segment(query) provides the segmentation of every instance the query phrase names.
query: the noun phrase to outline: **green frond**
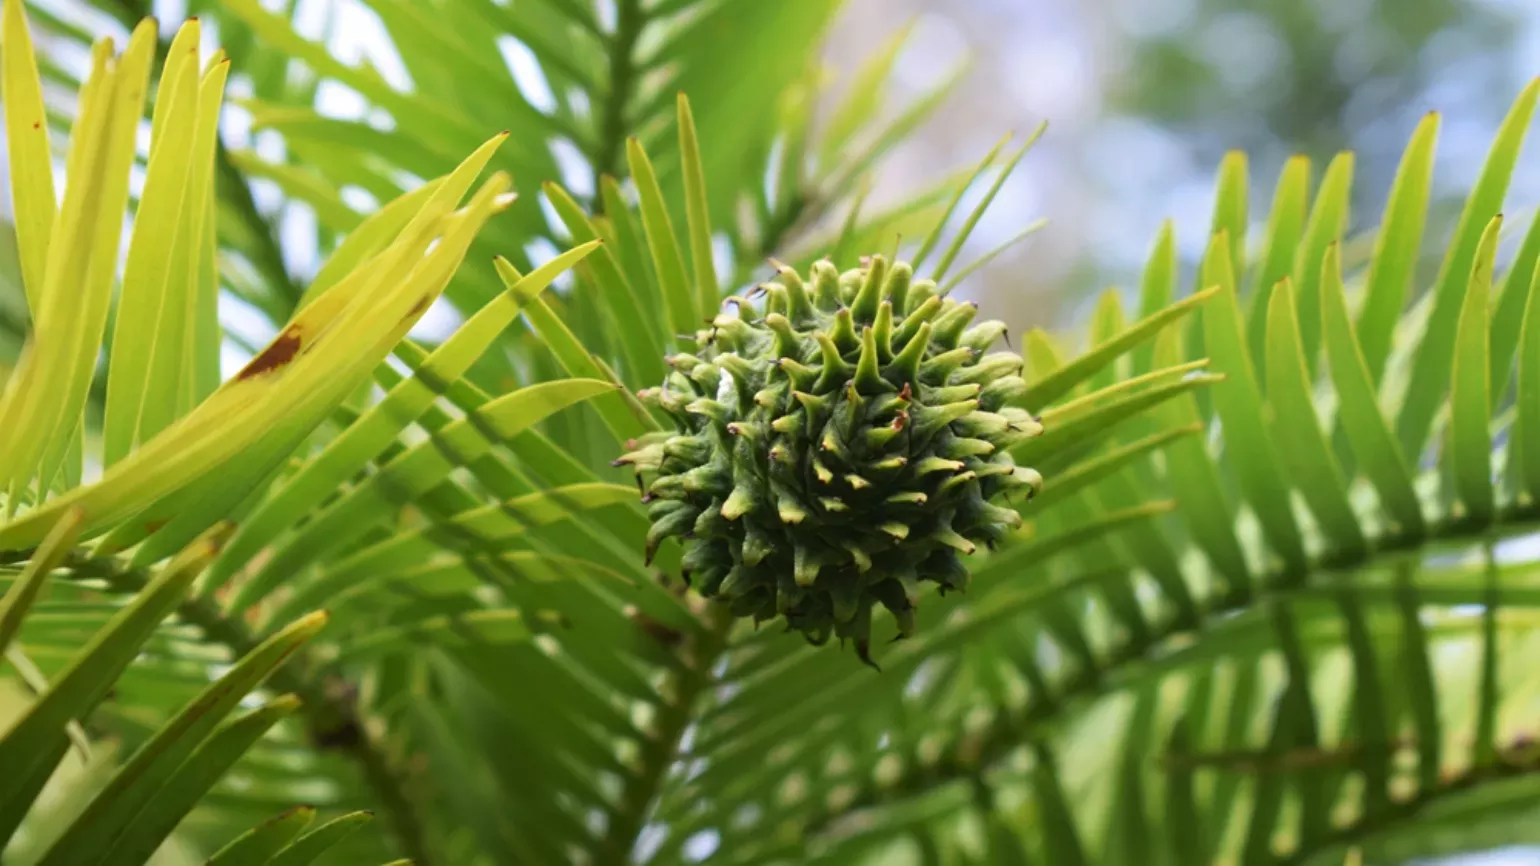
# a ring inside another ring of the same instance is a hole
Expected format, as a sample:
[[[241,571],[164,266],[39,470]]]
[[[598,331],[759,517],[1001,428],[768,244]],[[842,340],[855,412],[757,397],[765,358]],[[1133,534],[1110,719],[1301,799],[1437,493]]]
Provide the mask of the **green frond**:
[[[145,863],[219,780],[277,724],[300,706],[295,695],[275,696],[247,714],[231,717],[241,702],[326,624],[324,613],[303,618],[240,658],[177,712],[163,719],[154,716],[164,708],[148,705],[150,730],[120,767],[106,776],[81,810],[57,826],[35,806],[71,741],[66,730],[80,720],[101,718],[100,705],[109,700],[127,707],[138,690],[133,684],[159,666],[165,674],[175,670],[174,656],[153,645],[173,635],[179,627],[165,624],[170,613],[185,621],[190,587],[215,553],[222,529],[188,547],[129,597],[119,595],[107,605],[82,603],[100,590],[78,591],[80,575],[68,552],[82,521],[73,511],[58,525],[36,557],[18,574],[10,574],[4,603],[5,641],[12,649],[25,648],[42,659],[40,692],[0,734],[0,751],[14,770],[1,791],[0,834],[9,851],[31,851],[39,864]],[[63,565],[65,586],[45,587],[42,583]],[[142,653],[156,659],[129,668]],[[70,637],[81,628],[87,638]]]
[[[45,9],[5,0],[0,63],[15,246],[0,246],[0,767],[0,833],[7,863],[379,863],[880,863],[908,849],[926,863],[1385,863],[1508,840],[1533,817],[1536,759],[1528,730],[1539,592],[1529,548],[1540,495],[1540,220],[1500,256],[1500,228],[1540,85],[1525,88],[1502,126],[1450,239],[1427,237],[1439,117],[1415,127],[1371,241],[1350,239],[1357,156],[1285,161],[1255,237],[1248,157],[1235,151],[1219,167],[1198,268],[1185,292],[1175,224],[1156,236],[1132,311],[1116,290],[1102,294],[1083,329],[1022,334],[1019,356],[999,322],[969,326],[968,280],[1004,247],[977,254],[975,230],[1043,129],[877,206],[873,172],[964,80],[954,72],[907,104],[891,105],[911,28],[877,39],[838,98],[818,54],[833,0],[366,1],[411,83],[335,56],[290,3],[192,0],[198,17],[163,42],[130,2],[100,4],[131,29],[123,54],[98,41],[84,77],[62,58],[94,35]],[[221,382],[219,300],[243,299],[272,321],[276,336]],[[271,209],[257,207],[248,180],[315,214],[315,273],[290,273]],[[217,120],[236,111],[284,145],[281,158],[228,148]],[[816,637],[850,637],[879,673],[771,627],[775,615]],[[323,81],[362,99],[360,116],[334,117],[316,107]],[[224,53],[202,58],[213,31],[250,94],[226,105]],[[1039,494],[984,501],[1002,472],[1036,489]],[[780,599],[822,591],[817,617]],[[914,427],[948,440],[946,455],[914,443]],[[435,304],[458,324],[417,329]],[[1429,285],[1417,271],[1426,251],[1443,262]],[[136,150],[148,102],[149,150]]]
[[[1494,228],[1469,260],[1446,385],[1448,426],[1439,444],[1452,472],[1430,471],[1403,456],[1351,320],[1335,243],[1307,225],[1299,236],[1298,268],[1324,264],[1319,285],[1325,368],[1313,375],[1296,323],[1303,312],[1290,282],[1251,284],[1269,299],[1250,308],[1264,317],[1265,403],[1235,301],[1203,306],[1201,335],[1210,368],[1227,376],[1209,390],[1220,426],[1208,440],[1182,436],[1165,442],[1163,472],[1133,465],[1076,489],[1054,512],[1092,521],[1133,489],[1139,499],[1175,492],[1182,531],[1168,521],[1158,543],[1204,550],[1208,564],[1182,556],[1180,582],[1160,581],[1151,545],[1126,531],[1111,555],[1087,550],[1080,568],[1112,578],[1065,587],[1032,607],[1035,631],[1008,638],[1015,652],[976,646],[951,663],[933,655],[942,682],[957,682],[973,656],[984,666],[979,683],[956,687],[959,715],[948,725],[926,704],[909,744],[869,753],[863,769],[806,783],[817,791],[855,787],[841,805],[801,808],[754,800],[772,828],[787,820],[837,836],[850,808],[898,809],[949,779],[985,778],[996,799],[1018,777],[1033,805],[1030,819],[1013,824],[1030,849],[1050,859],[1088,856],[1114,862],[1146,862],[1151,850],[1167,849],[1178,861],[1317,862],[1352,845],[1415,838],[1406,821],[1527,770],[1503,744],[1502,709],[1530,689],[1522,675],[1503,675],[1501,659],[1527,639],[1526,619],[1492,577],[1452,593],[1447,567],[1419,569],[1404,551],[1432,541],[1455,551],[1483,550],[1490,530],[1521,538],[1533,512],[1502,475],[1523,461],[1505,457],[1494,431],[1508,430],[1510,449],[1526,448],[1523,427],[1489,386],[1490,369],[1509,369],[1513,357],[1494,359],[1489,338]],[[1110,707],[1172,693],[1179,682],[1191,697],[1152,716],[1168,727],[1116,736],[1207,755],[1250,751],[1260,763],[1154,760],[1150,746],[1110,751],[1132,757],[1101,770]],[[1228,234],[1220,230],[1209,248],[1205,284],[1235,293]],[[1069,833],[1062,829],[1065,797],[1055,764],[1103,781],[1078,783]],[[975,586],[1021,570],[1009,548],[976,569]],[[1105,461],[1144,445],[1154,431],[1134,427],[1113,436]],[[1334,420],[1346,435],[1353,462],[1337,466],[1329,437]],[[1151,356],[1154,367],[1178,361],[1177,341],[1163,334]],[[842,743],[807,755],[807,769],[844,762]],[[1445,642],[1475,641],[1464,668],[1450,667]],[[1202,417],[1176,400],[1152,416],[1191,423]],[[1231,159],[1219,200],[1234,201],[1244,186]],[[1182,650],[1193,609],[1186,593],[1195,595],[1205,631]],[[902,713],[887,706],[864,714],[879,728],[893,726]],[[1320,201],[1342,200],[1344,181],[1328,173]],[[1250,658],[1282,660],[1284,673],[1249,672]],[[1151,266],[1158,292],[1168,243],[1164,234]],[[970,711],[995,719],[974,736],[965,722]],[[1154,666],[1129,666],[1161,646],[1170,654]],[[1408,164],[1422,160],[1428,133],[1418,131]],[[1022,764],[1011,757],[1028,744],[1039,760]],[[1227,498],[1234,482],[1256,514]],[[1334,658],[1334,672],[1327,692],[1322,658]],[[1183,820],[1162,823],[1158,800]],[[1481,606],[1476,617],[1453,613],[1460,604]],[[1511,123],[1499,137],[1500,148],[1520,132]],[[1215,679],[1237,665],[1224,694]],[[1417,344],[1389,356],[1417,357]],[[1454,695],[1466,683],[1474,697]]]

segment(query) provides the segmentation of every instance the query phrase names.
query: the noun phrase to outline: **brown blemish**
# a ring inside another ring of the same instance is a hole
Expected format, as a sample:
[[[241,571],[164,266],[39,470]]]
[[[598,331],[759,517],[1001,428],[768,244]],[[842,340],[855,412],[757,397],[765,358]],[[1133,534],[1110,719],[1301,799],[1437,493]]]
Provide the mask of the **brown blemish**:
[[[256,377],[276,370],[290,363],[299,352],[303,343],[297,326],[289,326],[273,342],[254,358],[236,375],[235,380],[240,381]]]
[[[167,525],[168,519],[162,518],[149,521],[145,524],[145,530],[152,535]]]
[[[403,319],[411,319],[426,310],[429,305],[430,301],[428,296],[422,296],[417,301]]]
[[[41,121],[35,121],[31,128],[36,129],[41,129]]]
[[[641,612],[632,610],[629,614],[641,631],[665,648],[675,648],[683,643],[685,636],[682,632],[657,620],[652,618]]]

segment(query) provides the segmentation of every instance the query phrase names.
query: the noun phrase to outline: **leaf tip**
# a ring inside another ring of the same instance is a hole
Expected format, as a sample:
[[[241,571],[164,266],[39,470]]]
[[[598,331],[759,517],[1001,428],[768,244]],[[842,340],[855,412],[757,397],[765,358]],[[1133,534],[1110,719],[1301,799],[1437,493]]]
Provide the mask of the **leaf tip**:
[[[320,631],[329,623],[330,613],[325,608],[308,613],[297,620],[287,630],[297,635],[300,641],[307,640]]]
[[[264,708],[270,711],[284,715],[291,714],[302,706],[302,701],[297,694],[287,693],[275,698],[268,702]]]

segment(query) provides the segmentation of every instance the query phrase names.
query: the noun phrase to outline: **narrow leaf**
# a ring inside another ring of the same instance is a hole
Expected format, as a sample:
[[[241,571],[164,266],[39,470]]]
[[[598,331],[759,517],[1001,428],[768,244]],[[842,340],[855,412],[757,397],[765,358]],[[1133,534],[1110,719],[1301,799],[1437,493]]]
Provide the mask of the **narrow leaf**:
[[[998,142],[978,164],[971,175],[962,183],[958,185],[942,214],[910,260],[913,268],[917,271],[937,246],[947,225],[966,193],[992,164],[1011,137],[1007,135]]]
[[[1213,238],[1223,232],[1228,241],[1228,260],[1234,273],[1241,274],[1246,270],[1246,250],[1247,232],[1250,222],[1248,190],[1248,157],[1243,151],[1231,151],[1224,155],[1217,173],[1215,201],[1208,237]],[[1212,285],[1201,276],[1195,289],[1205,289]]]
[[[698,298],[697,306],[703,316],[710,316],[719,308],[721,299],[713,257],[712,229],[699,142],[688,98],[681,92],[677,99],[677,105],[681,166],[684,181],[688,231],[695,286]]]
[[[273,856],[286,847],[314,821],[315,809],[309,806],[300,806],[292,809],[266,822],[234,840],[214,854],[207,862],[206,866],[265,866]]]
[[[942,281],[975,227],[1021,159],[1037,141],[1046,129],[1046,123],[1039,125],[1020,148],[1004,164],[994,182],[970,214],[937,264],[931,277],[938,282]]]
[[[617,442],[621,443],[657,428],[656,422],[634,395],[619,382],[588,351],[542,298],[532,296],[527,298],[521,312],[544,341],[568,375],[576,378],[609,379],[615,387],[612,393],[599,394],[594,401],[594,408]],[[498,273],[506,286],[516,286],[524,278],[505,258],[497,257],[495,263]]]
[[[127,829],[143,820],[161,824],[166,816],[157,817],[145,812],[159,797],[190,756],[245,696],[325,626],[327,615],[319,612],[303,618],[278,632],[242,658],[227,673],[207,687],[143,744],[73,823],[70,832],[56,844],[39,866],[60,866],[96,862]]]
[[[600,292],[599,302],[609,310],[618,327],[615,337],[620,343],[625,361],[635,380],[645,382],[662,381],[665,374],[664,323],[660,311],[644,308],[636,287],[621,269],[618,242],[610,239],[594,254],[578,265],[577,272]],[[591,220],[578,203],[559,185],[548,182],[542,188],[556,213],[576,242],[583,243],[601,238],[600,221]]]
[[[1089,862],[1080,839],[1073,814],[1065,800],[1064,793],[1058,777],[1053,756],[1044,746],[1038,745],[1035,750],[1038,765],[1032,775],[1033,789],[1038,806],[1043,818],[1039,826],[1043,835],[1047,860],[1057,866],[1084,866]]]
[[[491,449],[495,443],[487,438],[508,439],[558,411],[614,389],[609,383],[590,380],[558,380],[539,384],[507,394],[407,450],[317,514],[285,542],[277,546],[269,560],[243,584],[230,603],[230,610],[242,610],[258,601],[308,564],[360,537],[378,523],[389,519],[395,509],[436,487],[459,465],[468,465]]]
[[[1519,473],[1530,503],[1540,502],[1540,263],[1531,276],[1519,344],[1517,367],[1517,388],[1515,422],[1509,445],[1510,457],[1517,457]]]
[[[1302,239],[1292,273],[1296,294],[1299,336],[1307,371],[1313,376],[1317,368],[1316,358],[1319,352],[1321,324],[1321,268],[1328,246],[1340,242],[1347,224],[1355,158],[1351,153],[1345,152],[1337,155],[1328,166]]]
[[[997,257],[1049,224],[1044,220],[1035,220],[1017,233],[995,247],[982,254],[977,258],[960,269],[941,286],[940,294],[947,295],[976,271],[987,265]]]
[[[1353,671],[1352,690],[1352,703],[1358,736],[1364,751],[1364,810],[1367,817],[1379,815],[1390,806],[1391,763],[1396,732],[1391,726],[1376,650],[1367,624],[1363,605],[1355,593],[1343,588],[1336,595],[1343,616],[1348,649]]]
[[[1498,759],[1496,742],[1499,706],[1502,697],[1498,680],[1499,658],[1498,618],[1502,600],[1499,573],[1493,550],[1488,546],[1484,574],[1484,602],[1482,606],[1481,651],[1480,676],[1477,694],[1477,718],[1472,763],[1478,768],[1492,767]]]
[[[31,556],[20,574],[0,600],[0,654],[8,649],[50,575],[65,558],[78,536],[83,517],[79,512],[74,510],[65,513],[39,547]]]
[[[360,811],[342,815],[317,827],[296,839],[267,862],[266,866],[308,866],[344,839],[371,822],[374,816],[372,812]]]
[[[35,318],[41,309],[48,249],[57,206],[47,120],[33,45],[22,0],[5,0],[0,38],[6,47],[0,59],[0,102],[4,108],[10,185],[22,280],[28,304]]]
[[[1520,248],[1502,279],[1490,316],[1490,347],[1491,351],[1490,376],[1491,392],[1495,405],[1505,397],[1513,371],[1514,360],[1520,341],[1521,330],[1531,285],[1531,277],[1540,258],[1540,219],[1532,218]]]
[[[148,389],[176,386],[151,376],[155,347],[164,327],[168,333],[182,320],[169,321],[165,306],[184,304],[184,297],[168,297],[168,288],[172,283],[173,247],[184,218],[185,194],[195,161],[191,158],[199,111],[199,26],[195,19],[184,26],[176,53],[168,55],[154,115],[151,152],[123,277],[112,341],[103,432],[103,463],[109,466],[123,458],[134,448]]]
[[[1265,349],[1269,300],[1274,286],[1292,272],[1307,217],[1311,163],[1307,156],[1294,156],[1285,162],[1274,191],[1266,232],[1264,251],[1255,283],[1252,287],[1247,316],[1248,343],[1256,369],[1265,369]]]
[[[1203,305],[1218,294],[1217,288],[1210,288],[1168,306],[1158,312],[1139,321],[1113,338],[1099,344],[1092,350],[1057,368],[1047,375],[1033,381],[1022,403],[1030,411],[1037,411],[1051,404],[1097,373],[1125,353],[1151,339],[1169,324],[1179,320]]]
[[[487,304],[436,349],[412,376],[393,388],[296,473],[246,519],[207,576],[204,592],[212,592],[285,526],[290,525],[342,485],[362,462],[376,459],[407,425],[423,414],[449,383],[461,377],[515,319],[526,299],[538,296],[558,275],[593,251],[598,243],[588,243],[560,255],[506,289],[504,293]],[[151,551],[138,558],[155,556]]]
[[[63,672],[56,677],[50,689],[26,710],[0,738],[0,763],[8,772],[0,776],[0,812],[15,807],[14,799],[37,773],[50,771],[65,741],[64,728],[69,721],[87,716],[136,656],[141,646],[183,597],[191,583],[214,553],[214,538],[207,538],[170,563],[153,581],[91,638]]]
[[[116,148],[111,106],[120,81],[110,62],[111,40],[100,40],[92,49],[89,75],[80,92],[78,116],[72,133],[66,171],[69,182],[52,230],[39,302],[33,313],[33,331],[17,369],[0,388],[0,489],[7,489],[7,515],[15,513],[22,492],[37,480],[41,497],[52,478],[37,478],[44,460],[67,449],[79,423],[80,405],[71,403],[76,394],[83,398],[92,369],[81,364],[82,355],[94,348],[96,318],[82,311],[97,309],[111,283],[102,241],[110,191],[116,188],[114,172],[127,172],[126,152]],[[114,222],[121,219],[121,211],[110,214]]]
[[[94,862],[102,866],[136,866],[145,862],[236,762],[273,726],[299,708],[299,699],[285,694],[235,719],[224,722],[198,747],[144,806],[142,810],[113,842],[101,860],[74,860],[78,863]],[[40,863],[60,862],[53,853],[78,840],[76,833],[85,832],[78,820]],[[98,837],[95,848],[104,845],[110,840]]]
[[[1317,517],[1320,527],[1340,554],[1355,559],[1366,553],[1366,541],[1349,501],[1346,484],[1317,417],[1296,316],[1291,285],[1287,280],[1278,284],[1269,306],[1266,351],[1267,395],[1280,452],[1297,487]]]
[[[1093,350],[1115,338],[1126,326],[1126,317],[1122,307],[1120,293],[1114,288],[1109,288],[1102,293],[1092,313],[1088,328],[1089,342]],[[1093,391],[1113,386],[1120,378],[1115,362],[1105,366],[1089,379],[1089,386]]]
[[[1416,492],[1413,486],[1411,468],[1402,456],[1399,446],[1378,406],[1373,382],[1349,320],[1340,267],[1339,249],[1335,246],[1328,249],[1323,269],[1322,293],[1325,340],[1332,382],[1338,395],[1338,418],[1362,470],[1376,489],[1382,506],[1394,522],[1396,531],[1415,537],[1424,533],[1424,522]]]
[[[1167,449],[1168,473],[1172,490],[1181,506],[1180,512],[1195,540],[1227,583],[1232,598],[1244,600],[1251,591],[1250,569],[1234,532],[1235,512],[1224,491],[1216,464],[1201,435],[1175,441]],[[1196,400],[1178,397],[1152,413],[1158,422],[1167,427],[1202,425]],[[1178,328],[1168,328],[1155,340],[1153,360],[1157,366],[1170,363],[1180,357]]]
[[[1166,401],[1221,381],[1221,376],[1196,374],[1179,381],[1124,395],[1092,410],[1078,413],[1062,421],[1045,417],[1045,433],[1017,445],[1014,452],[1020,460],[1030,464],[1035,458],[1051,454],[1072,444],[1082,447],[1087,447],[1112,433],[1115,424],[1140,414]]]
[[[1419,122],[1402,157],[1380,222],[1368,275],[1363,304],[1355,327],[1371,382],[1378,384],[1391,350],[1395,328],[1401,317],[1418,259],[1426,220],[1440,119],[1436,113],[1429,113]]]
[[[1456,344],[1456,332],[1466,284],[1486,226],[1500,210],[1540,93],[1540,77],[1526,86],[1502,124],[1477,183],[1471,191],[1433,289],[1432,307],[1412,362],[1410,378],[1395,428],[1404,454],[1415,463],[1420,459],[1434,420],[1449,385]]]
[[[678,239],[669,216],[666,202],[651,163],[638,140],[634,137],[627,140],[627,158],[640,203],[643,226],[653,265],[672,332],[678,335],[693,335],[703,322],[704,312],[698,303],[697,296],[690,291]]]
[[[1174,295],[1178,267],[1174,227],[1172,221],[1167,218],[1162,224],[1142,275],[1140,290],[1139,313],[1141,320],[1147,320],[1170,306]],[[1147,343],[1133,349],[1131,366],[1133,375],[1139,375],[1152,369],[1153,346]]]
[[[1478,524],[1486,524],[1494,517],[1495,495],[1492,481],[1490,421],[1492,410],[1488,305],[1493,270],[1502,218],[1493,218],[1486,228],[1473,263],[1459,317],[1451,383],[1450,457],[1455,481],[1455,490],[1467,518]]]
[[[1248,351],[1235,290],[1235,273],[1229,259],[1229,241],[1223,233],[1214,237],[1202,266],[1204,284],[1220,289],[1216,298],[1201,314],[1205,346],[1210,353],[1212,369],[1226,378],[1213,388],[1213,404],[1223,424],[1226,451],[1232,458],[1227,461],[1239,479],[1241,489],[1255,511],[1270,545],[1283,560],[1288,574],[1298,579],[1308,568],[1301,537],[1289,505],[1289,485],[1282,473]]]
[[[1033,498],[1030,507],[1034,510],[1040,510],[1112,475],[1131,463],[1154,452],[1165,448],[1176,440],[1201,432],[1201,426],[1194,423],[1167,429],[1111,450],[1092,459],[1076,463],[1073,467],[1046,480],[1042,490]]]
[[[1205,852],[1206,845],[1194,789],[1193,773],[1184,765],[1179,764],[1168,771],[1166,789],[1166,821],[1173,855],[1177,864],[1207,863],[1211,859]],[[1184,717],[1174,725],[1167,746],[1168,754],[1178,758],[1186,754],[1190,747],[1187,721]]]
[[[1442,781],[1441,757],[1443,740],[1438,707],[1438,693],[1430,658],[1432,643],[1421,616],[1421,605],[1413,578],[1413,565],[1400,566],[1396,577],[1395,594],[1401,629],[1400,652],[1398,662],[1398,684],[1404,690],[1412,719],[1418,758],[1417,770],[1420,790],[1424,792],[1436,790]]]

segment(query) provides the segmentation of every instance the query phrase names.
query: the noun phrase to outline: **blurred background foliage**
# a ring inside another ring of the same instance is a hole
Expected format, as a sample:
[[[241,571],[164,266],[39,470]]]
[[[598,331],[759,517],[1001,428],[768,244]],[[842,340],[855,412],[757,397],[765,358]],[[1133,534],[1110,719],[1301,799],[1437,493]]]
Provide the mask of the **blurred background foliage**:
[[[939,165],[962,164],[987,149],[1005,126],[1024,132],[1046,119],[1048,133],[1003,190],[973,239],[981,251],[1003,240],[1029,219],[1047,216],[1048,228],[999,258],[974,285],[1014,325],[1058,324],[1082,318],[1098,290],[1117,284],[1132,298],[1134,279],[1162,219],[1175,219],[1185,265],[1190,269],[1200,255],[1211,208],[1214,170],[1225,151],[1242,148],[1250,158],[1254,184],[1269,185],[1291,153],[1311,155],[1318,175],[1333,152],[1352,148],[1358,155],[1352,230],[1363,231],[1377,222],[1401,149],[1420,115],[1436,106],[1444,115],[1428,236],[1446,235],[1511,95],[1540,68],[1540,4],[1527,0],[911,0],[852,0],[834,29],[827,56],[837,67],[855,66],[875,36],[908,17],[916,23],[909,47],[898,68],[899,104],[941,81],[955,63],[970,70],[935,119],[885,163],[876,197],[901,196],[911,179]],[[1515,200],[1533,201],[1540,186],[1540,166],[1521,163],[1513,187]],[[1261,225],[1267,201],[1259,194],[1252,201],[1254,223]]]

